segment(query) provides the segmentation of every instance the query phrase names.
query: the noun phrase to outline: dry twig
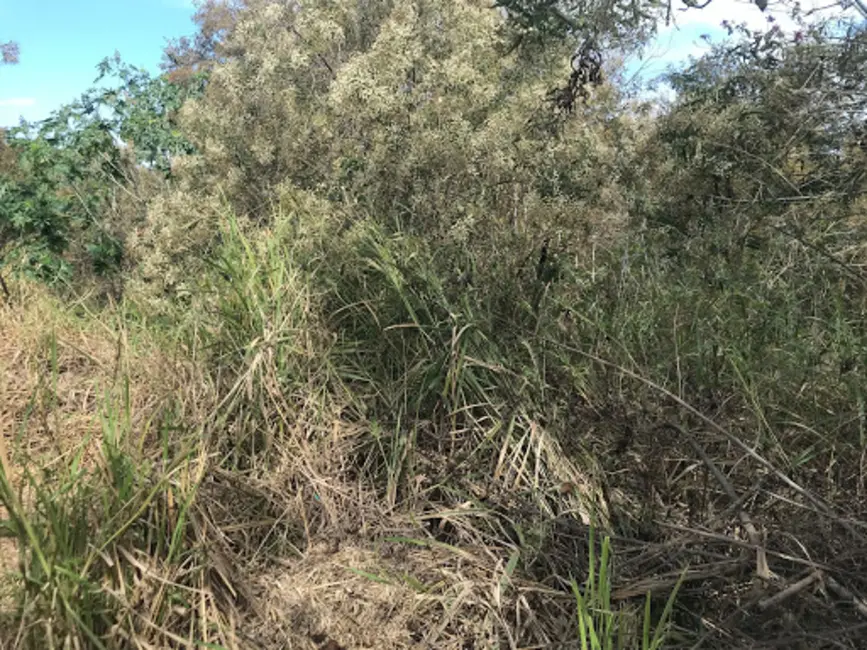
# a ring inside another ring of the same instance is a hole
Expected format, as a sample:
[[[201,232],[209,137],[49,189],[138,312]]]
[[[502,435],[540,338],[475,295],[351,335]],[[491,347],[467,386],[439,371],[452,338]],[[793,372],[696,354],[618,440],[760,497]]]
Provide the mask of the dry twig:
[[[759,602],[758,607],[763,611],[786,600],[786,599],[803,591],[822,579],[822,573],[818,570],[813,572],[805,578],[793,584],[774,595]]]
[[[867,617],[867,600],[857,596],[837,582],[834,578],[829,575],[825,575],[825,583],[829,589],[842,598],[851,601],[856,610],[862,615]]]

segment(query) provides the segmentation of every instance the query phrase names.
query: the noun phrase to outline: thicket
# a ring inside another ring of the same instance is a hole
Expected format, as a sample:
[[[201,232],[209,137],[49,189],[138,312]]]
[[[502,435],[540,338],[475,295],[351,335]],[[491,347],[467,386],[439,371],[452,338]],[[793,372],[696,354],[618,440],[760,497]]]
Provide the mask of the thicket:
[[[123,63],[117,55],[100,62],[94,88],[37,124],[23,123],[4,132],[0,163],[0,242],[4,264],[56,285],[82,284],[87,277],[117,274],[123,267],[125,237],[144,221],[148,202],[169,172],[169,157],[194,151],[174,123],[174,115],[186,99],[202,91],[203,79],[199,76],[180,86]]]
[[[42,124],[7,132],[0,170],[0,218],[4,271],[64,280],[60,297],[49,298],[23,280],[12,283],[4,318],[25,323],[31,300],[63,314],[61,329],[101,333],[117,347],[114,359],[91,366],[106,385],[100,428],[60,451],[61,468],[14,445],[0,491],[21,565],[10,578],[9,647],[76,644],[80,647],[511,647],[863,647],[867,512],[865,508],[865,198],[865,32],[857,23],[805,21],[796,34],[731,26],[729,39],[668,76],[673,100],[645,100],[618,82],[617,61],[645,43],[668,8],[654,3],[470,2],[434,0],[278,2],[202,3],[197,36],[170,44],[159,78],[108,59],[102,71],[120,79],[117,89],[92,92]],[[32,348],[38,377],[15,431],[49,430],[64,366],[56,332]],[[108,280],[113,286],[111,306],[80,297]],[[158,370],[144,369],[147,353],[162,355]]]

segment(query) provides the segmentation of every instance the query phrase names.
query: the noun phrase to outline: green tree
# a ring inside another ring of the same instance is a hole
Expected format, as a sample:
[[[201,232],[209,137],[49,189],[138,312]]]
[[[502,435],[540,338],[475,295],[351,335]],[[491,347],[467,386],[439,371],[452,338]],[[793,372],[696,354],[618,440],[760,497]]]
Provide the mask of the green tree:
[[[202,97],[188,102],[181,111],[181,126],[199,152],[184,162],[183,185],[205,195],[227,198],[237,213],[266,224],[282,197],[297,190],[311,193],[341,210],[372,215],[382,223],[460,245],[472,244],[489,264],[517,264],[546,238],[576,228],[588,215],[580,209],[602,195],[609,204],[618,202],[610,183],[629,162],[632,120],[617,109],[617,89],[606,85],[594,86],[595,99],[571,117],[554,109],[545,94],[561,80],[571,46],[558,44],[532,58],[506,53],[505,17],[484,2],[402,1],[375,4],[379,11],[370,11],[366,3],[314,3],[295,9],[271,2],[246,8],[225,38],[225,48],[240,54],[213,69]],[[152,246],[164,250],[163,260],[173,259],[191,244],[192,230],[177,231],[178,241],[166,234],[178,219],[179,205],[168,198],[151,206]],[[216,231],[205,216],[194,211],[179,220],[197,224],[205,248]],[[167,277],[166,272],[153,268],[152,277]],[[495,238],[501,254],[492,256]]]
[[[763,33],[743,31],[735,42],[718,46],[713,53],[669,77],[678,97],[670,112],[659,121],[655,138],[649,142],[647,174],[662,186],[682,188],[658,203],[652,218],[685,233],[720,224],[738,206],[742,218],[749,214],[751,227],[760,228],[785,214],[787,220],[800,213],[804,216],[821,203],[822,218],[811,222],[815,227],[850,213],[852,201],[858,201],[864,188],[864,112],[867,107],[867,78],[863,72],[867,56],[867,37],[862,26],[818,25],[787,37],[778,27]]]
[[[177,118],[178,112],[186,100],[201,95],[206,84],[207,74],[203,70],[190,75],[181,83],[173,82],[167,73],[153,78],[147,70],[124,64],[117,54],[112,58],[107,58],[99,64],[97,83],[105,79],[116,79],[114,86],[100,93],[93,90],[84,102],[92,114],[98,114],[100,119],[122,142],[131,147],[137,161],[168,175],[171,170],[172,157],[193,153],[194,149],[188,139],[181,133]]]
[[[119,268],[126,231],[142,218],[146,199],[141,193],[141,176],[152,171],[168,177],[173,156],[192,153],[192,146],[176,127],[176,113],[186,98],[202,91],[202,76],[193,77],[183,86],[170,82],[164,75],[153,79],[146,71],[123,64],[117,56],[100,63],[97,81],[115,80],[109,89],[92,89],[41,122],[19,126],[5,134],[4,167],[0,172],[0,244],[6,263],[16,259],[23,268],[45,280],[69,280],[73,269],[66,253],[74,247],[78,262],[87,262],[98,275]]]

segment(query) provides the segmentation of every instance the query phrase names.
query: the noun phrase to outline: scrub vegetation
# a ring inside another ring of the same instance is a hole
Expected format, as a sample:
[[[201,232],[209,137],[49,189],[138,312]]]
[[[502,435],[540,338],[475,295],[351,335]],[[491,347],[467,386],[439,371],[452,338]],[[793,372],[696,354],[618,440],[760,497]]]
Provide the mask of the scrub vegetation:
[[[198,5],[195,34],[166,47],[163,73],[155,76],[110,57],[98,67],[102,84],[44,121],[8,129],[0,149],[0,648],[452,649],[863,648],[867,637],[867,197],[867,34],[860,23],[789,9],[799,31],[729,25],[729,38],[666,75],[667,100],[628,84],[623,61],[641,52],[670,14],[701,7],[644,0],[537,1],[415,0],[209,0]],[[8,42],[2,56],[14,64],[18,47]]]

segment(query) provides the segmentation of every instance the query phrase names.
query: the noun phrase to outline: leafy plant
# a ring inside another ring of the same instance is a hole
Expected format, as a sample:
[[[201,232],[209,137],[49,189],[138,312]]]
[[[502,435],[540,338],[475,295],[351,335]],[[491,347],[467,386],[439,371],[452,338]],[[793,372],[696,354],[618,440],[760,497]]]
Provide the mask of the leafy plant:
[[[627,649],[654,650],[661,648],[666,640],[666,632],[683,575],[672,591],[662,612],[654,624],[650,593],[647,594],[641,622],[640,635],[637,628],[634,614],[626,609],[619,609],[612,601],[611,585],[612,557],[609,536],[603,537],[597,566],[595,531],[591,528],[589,542],[588,573],[583,590],[573,578],[571,584],[573,594],[576,600],[579,642],[582,650],[623,650]]]
[[[166,74],[154,77],[145,70],[123,63],[118,54],[111,58],[106,58],[98,66],[99,75],[95,83],[108,79],[116,79],[116,85],[101,92],[93,91],[87,101],[92,103],[94,110],[104,116],[110,128],[122,142],[131,146],[138,162],[168,175],[171,170],[172,157],[194,153],[195,149],[181,131],[177,119],[178,112],[187,99],[199,96],[203,93],[207,80],[207,73],[199,72],[187,78],[183,84],[171,82]]]
[[[69,282],[74,266],[66,253],[74,246],[98,275],[117,270],[123,257],[123,226],[144,210],[144,198],[138,194],[137,177],[142,173],[136,162],[167,176],[173,156],[192,153],[192,146],[180,133],[173,119],[187,97],[201,92],[203,81],[181,87],[170,83],[165,77],[152,78],[146,71],[123,64],[117,57],[101,62],[97,82],[116,77],[118,85],[108,89],[92,89],[77,100],[58,109],[47,120],[10,129],[5,135],[5,155],[0,175],[0,246],[5,264],[16,262],[22,269],[43,280]]]

